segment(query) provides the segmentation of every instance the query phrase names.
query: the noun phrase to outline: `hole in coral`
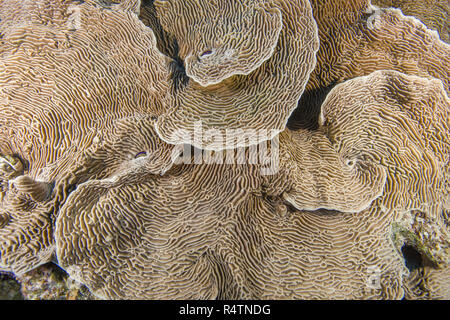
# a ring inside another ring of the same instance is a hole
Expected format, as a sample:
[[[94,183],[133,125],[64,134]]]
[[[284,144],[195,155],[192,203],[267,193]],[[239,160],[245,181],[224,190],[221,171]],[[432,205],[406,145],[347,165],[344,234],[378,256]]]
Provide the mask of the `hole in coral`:
[[[143,151],[141,152],[140,152],[135,155],[135,159],[139,158],[144,157],[147,155],[147,152]]]
[[[404,244],[401,249],[402,254],[405,262],[405,264],[409,271],[410,271],[423,267],[423,261],[422,256],[418,250],[414,247],[410,245],[406,244]]]

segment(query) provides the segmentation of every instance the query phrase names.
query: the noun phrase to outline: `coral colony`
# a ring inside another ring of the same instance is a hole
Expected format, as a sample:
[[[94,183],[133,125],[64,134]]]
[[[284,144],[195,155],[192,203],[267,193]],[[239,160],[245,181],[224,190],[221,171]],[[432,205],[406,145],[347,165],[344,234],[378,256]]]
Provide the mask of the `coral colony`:
[[[0,0],[0,270],[22,278],[52,263],[66,271],[70,280],[85,285],[95,298],[110,299],[450,299],[449,234],[450,192],[450,108],[449,91],[450,49],[444,0],[431,7],[416,1],[320,0],[158,0],[150,1]],[[183,313],[212,314],[213,310],[186,305]],[[402,2],[403,10],[391,8]]]

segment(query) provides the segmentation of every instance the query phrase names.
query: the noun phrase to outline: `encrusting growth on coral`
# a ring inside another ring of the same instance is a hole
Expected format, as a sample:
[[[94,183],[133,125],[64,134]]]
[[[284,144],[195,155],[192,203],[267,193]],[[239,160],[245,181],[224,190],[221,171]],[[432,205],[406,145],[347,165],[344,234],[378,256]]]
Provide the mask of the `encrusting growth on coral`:
[[[84,284],[96,298],[110,299],[448,299],[450,284],[449,270],[450,152],[449,45],[445,43],[440,9],[430,16],[422,5],[413,6],[411,1],[391,1],[385,6],[401,6],[405,11],[375,7],[369,0],[334,1],[302,0],[185,0],[152,1],[0,0],[0,271],[12,272],[26,284],[43,271],[45,287],[53,272],[45,264],[54,261],[78,286],[59,283],[58,295],[73,298]],[[408,14],[431,18],[441,36]]]
[[[442,269],[437,269],[429,267],[420,268],[413,271],[408,279],[408,285],[410,289],[406,292],[406,297],[410,299],[419,299],[423,300],[427,299],[440,300],[446,300],[450,299],[450,291],[449,287],[450,279],[450,270],[448,266]]]
[[[282,26],[282,14],[275,1],[256,1],[252,0],[238,1],[219,0],[219,1],[172,0],[154,2],[159,19],[164,29],[178,40],[180,58],[184,61],[187,75],[192,79],[203,86],[216,84],[234,75],[247,75],[258,68],[273,55],[278,42]],[[260,36],[261,32],[265,36]]]

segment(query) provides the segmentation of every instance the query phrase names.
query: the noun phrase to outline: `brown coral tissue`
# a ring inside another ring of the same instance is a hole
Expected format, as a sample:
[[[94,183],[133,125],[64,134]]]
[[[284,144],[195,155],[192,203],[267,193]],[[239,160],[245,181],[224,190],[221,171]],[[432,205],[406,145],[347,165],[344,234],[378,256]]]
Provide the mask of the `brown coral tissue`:
[[[447,1],[309,0],[116,0],[0,0],[0,271],[11,276],[0,277],[0,290],[10,290],[13,276],[22,286],[23,298],[44,299],[65,298],[119,299],[450,299],[450,51]],[[17,294],[4,291],[0,297],[13,297]]]

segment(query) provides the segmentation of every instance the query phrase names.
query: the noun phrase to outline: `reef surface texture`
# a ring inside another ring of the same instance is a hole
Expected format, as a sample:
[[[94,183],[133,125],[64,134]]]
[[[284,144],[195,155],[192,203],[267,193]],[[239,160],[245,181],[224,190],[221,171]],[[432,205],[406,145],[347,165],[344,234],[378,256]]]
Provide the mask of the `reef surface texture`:
[[[315,0],[127,0],[0,0],[0,299],[450,299],[450,84],[449,1]]]

